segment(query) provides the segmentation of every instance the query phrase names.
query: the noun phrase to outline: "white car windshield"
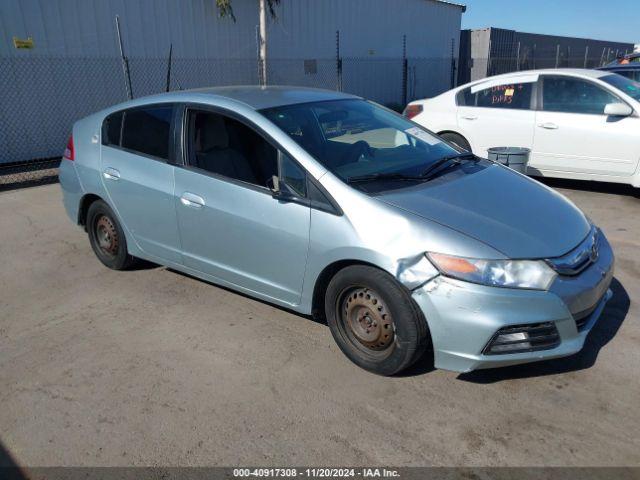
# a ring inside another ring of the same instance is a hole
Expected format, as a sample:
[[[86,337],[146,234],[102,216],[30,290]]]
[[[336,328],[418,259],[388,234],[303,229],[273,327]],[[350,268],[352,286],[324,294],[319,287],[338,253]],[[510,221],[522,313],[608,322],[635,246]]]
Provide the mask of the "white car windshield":
[[[298,104],[273,108],[261,112],[277,125],[316,159],[344,181],[351,183],[364,180],[373,182],[389,180],[392,175],[398,181],[414,180],[420,181],[421,177],[432,165],[446,157],[460,155],[458,151],[421,127],[381,107],[363,100],[354,99]]]
[[[636,100],[640,101],[640,83],[630,79],[617,74],[612,74],[602,77],[601,76],[601,80],[609,84],[615,88],[623,92]]]

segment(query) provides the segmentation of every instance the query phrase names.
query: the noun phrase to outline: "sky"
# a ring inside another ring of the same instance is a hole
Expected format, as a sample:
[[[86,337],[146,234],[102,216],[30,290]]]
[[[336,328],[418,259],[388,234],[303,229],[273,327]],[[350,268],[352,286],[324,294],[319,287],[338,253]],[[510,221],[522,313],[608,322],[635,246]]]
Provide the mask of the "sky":
[[[497,27],[532,33],[537,33],[597,39],[623,42],[640,43],[640,16],[638,16],[640,2],[636,0],[453,0],[467,5],[467,12],[463,14],[463,28],[476,28]]]

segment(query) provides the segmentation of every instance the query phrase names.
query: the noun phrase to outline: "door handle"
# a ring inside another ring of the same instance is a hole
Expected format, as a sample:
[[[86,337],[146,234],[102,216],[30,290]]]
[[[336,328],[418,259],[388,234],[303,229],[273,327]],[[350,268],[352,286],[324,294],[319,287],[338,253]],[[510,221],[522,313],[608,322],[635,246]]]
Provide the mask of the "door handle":
[[[202,208],[205,204],[205,202],[203,198],[197,195],[193,194],[189,192],[184,192],[180,198],[181,203],[185,206],[198,209]]]
[[[473,121],[478,119],[478,117],[473,115],[462,115],[461,118],[467,120]]]
[[[104,169],[103,173],[103,177],[106,179],[116,181],[120,179],[120,172],[114,168],[108,167]]]
[[[544,123],[537,125],[541,128],[547,129],[550,130],[554,130],[559,129],[559,126],[557,124],[549,122],[545,123]]]

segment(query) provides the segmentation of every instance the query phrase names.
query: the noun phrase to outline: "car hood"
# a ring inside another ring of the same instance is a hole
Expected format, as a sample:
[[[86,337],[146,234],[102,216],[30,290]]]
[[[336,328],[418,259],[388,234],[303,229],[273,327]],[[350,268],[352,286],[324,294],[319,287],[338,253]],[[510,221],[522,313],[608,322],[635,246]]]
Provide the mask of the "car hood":
[[[383,202],[461,232],[494,248],[508,257],[521,259],[550,258],[561,256],[573,249],[585,238],[591,227],[584,214],[573,204],[563,196],[538,182],[517,174],[501,166],[491,164],[471,173],[464,173],[461,169],[418,186],[381,194],[376,197]]]

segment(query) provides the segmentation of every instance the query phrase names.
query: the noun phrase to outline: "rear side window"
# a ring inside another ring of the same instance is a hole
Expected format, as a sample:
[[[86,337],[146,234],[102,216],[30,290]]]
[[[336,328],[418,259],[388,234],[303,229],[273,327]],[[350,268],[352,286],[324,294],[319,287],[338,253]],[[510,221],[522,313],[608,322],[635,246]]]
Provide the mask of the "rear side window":
[[[119,146],[120,142],[123,113],[122,111],[111,114],[104,119],[102,130],[102,144],[109,146]]]
[[[121,146],[126,149],[165,160],[168,160],[169,154],[170,135],[173,110],[173,106],[154,106],[145,108],[138,108],[125,111]]]
[[[471,88],[465,90],[458,95],[458,104],[461,106],[474,106],[484,108],[497,108],[506,109],[527,110],[531,108],[531,102],[534,83],[529,82],[525,83],[515,83],[493,86],[483,90],[473,93]]]
[[[545,77],[543,83],[543,111],[571,113],[592,114],[598,114],[603,115],[606,104],[621,102],[618,98],[599,86],[587,81],[576,78],[568,77]]]

